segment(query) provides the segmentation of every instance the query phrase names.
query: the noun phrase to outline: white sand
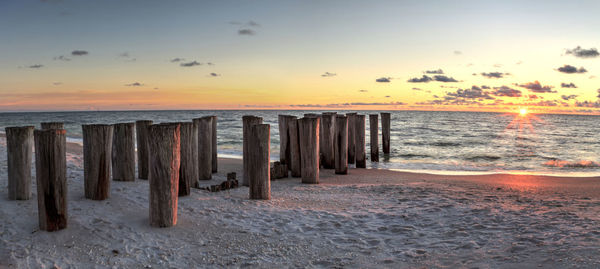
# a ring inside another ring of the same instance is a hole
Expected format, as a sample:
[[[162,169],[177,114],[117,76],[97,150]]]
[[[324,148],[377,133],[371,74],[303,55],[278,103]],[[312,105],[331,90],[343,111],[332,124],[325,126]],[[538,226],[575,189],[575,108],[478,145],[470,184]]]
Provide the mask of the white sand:
[[[38,231],[36,195],[30,201],[7,201],[6,141],[0,137],[0,268],[49,268],[55,265],[64,268],[146,267],[151,268],[234,267],[350,267],[506,268],[567,268],[571,267],[600,268],[600,178],[561,178],[499,175],[487,176],[440,176],[379,170],[351,169],[348,176],[335,176],[331,170],[322,171],[322,185],[304,185],[293,178],[272,182],[272,201],[250,201],[247,187],[216,193],[193,189],[192,194],[179,200],[179,220],[177,226],[170,228],[151,228],[148,224],[148,182],[143,180],[132,182],[111,182],[111,197],[104,201],[84,200],[81,149],[71,144],[68,165],[69,228],[51,233]],[[241,160],[220,159],[220,172],[214,182],[222,181],[226,172],[235,171],[240,175]]]

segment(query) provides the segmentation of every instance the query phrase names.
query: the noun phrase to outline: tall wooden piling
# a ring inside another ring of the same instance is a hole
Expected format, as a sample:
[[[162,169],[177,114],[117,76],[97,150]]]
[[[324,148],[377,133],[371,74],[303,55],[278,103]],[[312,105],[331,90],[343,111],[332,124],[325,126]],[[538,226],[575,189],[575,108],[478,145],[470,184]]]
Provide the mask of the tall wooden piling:
[[[356,117],[357,113],[346,113],[347,118],[348,134],[348,163],[350,164],[354,164],[355,162],[356,148],[356,144],[355,140],[356,134],[355,130],[356,128]]]
[[[301,151],[299,141],[299,137],[298,120],[295,116],[294,119],[289,121],[288,126],[288,134],[290,153],[290,157],[289,161],[290,163],[288,166],[289,170],[291,170],[292,177],[301,177]]]
[[[113,125],[112,161],[112,178],[116,181],[135,181],[135,139],[134,137],[135,123],[119,123]]]
[[[356,134],[355,139],[356,144],[355,147],[356,149],[355,154],[356,164],[356,168],[366,168],[366,139],[365,135],[366,129],[366,115],[356,115],[355,122],[355,130]]]
[[[320,135],[320,146],[322,157],[322,161],[323,168],[328,169],[334,169],[335,167],[334,139],[335,125],[336,112],[324,112],[321,116],[321,126],[320,131],[322,132]]]
[[[257,124],[249,127],[249,146],[248,144],[249,154],[249,195],[250,199],[261,199],[266,200],[270,199],[270,125],[266,124]]]
[[[348,174],[348,120],[347,116],[341,115],[337,115],[335,121],[334,147],[335,155],[335,174]]]
[[[110,188],[111,160],[113,126],[104,124],[92,124],[90,125],[82,125],[83,133],[84,174],[84,180],[85,198],[95,200],[103,200],[109,198]]]
[[[8,183],[8,200],[29,200],[31,197],[31,178],[33,138],[34,126],[26,126],[22,127],[6,127],[5,129],[7,148]]]
[[[284,115],[278,115],[279,138],[280,144],[280,160],[281,164],[285,164],[289,166],[291,159],[291,152],[290,137],[289,139],[290,133],[289,128],[290,122],[296,119],[296,116]]]
[[[301,171],[302,183],[313,184],[319,184],[319,139],[320,119],[317,117],[305,117],[298,120],[299,132],[299,137],[301,153]]]
[[[67,228],[67,193],[66,170],[66,131],[63,129],[50,129],[46,130],[34,130],[36,177],[38,206],[39,226],[40,230],[50,231],[54,231]]]
[[[378,115],[376,114],[370,114],[369,116],[370,130],[370,150],[371,162],[378,162],[379,160],[379,155],[378,134]]]
[[[206,116],[200,118],[194,119],[194,123],[197,127],[198,131],[198,180],[210,180],[212,177],[212,126],[213,118],[210,116]]]
[[[42,130],[55,129],[64,129],[64,123],[62,122],[42,122],[41,125]]]
[[[148,163],[149,159],[148,152],[149,151],[148,146],[148,127],[154,123],[150,120],[140,120],[136,122],[136,128],[137,150],[137,158],[138,174],[138,178],[143,179],[148,179]]]
[[[197,127],[191,122],[180,122],[180,160],[179,179],[178,196],[186,196],[190,194],[190,187],[195,184],[198,178],[198,134]]]
[[[217,173],[218,171],[218,164],[217,137],[217,116],[211,116],[212,120],[211,135],[212,133],[211,139],[212,145],[211,149],[212,155],[211,161],[212,165],[211,173]]]
[[[382,136],[382,138],[383,154],[389,154],[390,152],[390,143],[391,123],[391,114],[386,112],[382,112],[381,115]]]
[[[243,125],[243,171],[242,186],[249,186],[249,178],[250,176],[249,171],[250,163],[249,165],[250,156],[249,147],[248,149],[249,143],[249,136],[250,126],[263,123],[263,118],[259,117],[248,115],[242,117]]]
[[[149,185],[150,189],[149,198],[149,221],[151,226],[156,227],[169,227],[174,226],[177,222],[177,211],[179,180],[180,158],[180,124],[156,124],[149,126],[148,131],[149,159]]]

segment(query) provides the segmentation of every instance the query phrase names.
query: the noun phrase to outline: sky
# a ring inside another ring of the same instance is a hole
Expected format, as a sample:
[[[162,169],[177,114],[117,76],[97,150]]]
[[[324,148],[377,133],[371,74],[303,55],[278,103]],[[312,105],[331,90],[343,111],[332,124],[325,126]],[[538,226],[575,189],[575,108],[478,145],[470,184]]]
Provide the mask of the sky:
[[[600,19],[597,15],[600,1],[287,1],[150,1],[0,0],[0,111],[112,110],[207,109],[247,109],[452,110],[513,112],[523,108],[539,113],[600,113]]]

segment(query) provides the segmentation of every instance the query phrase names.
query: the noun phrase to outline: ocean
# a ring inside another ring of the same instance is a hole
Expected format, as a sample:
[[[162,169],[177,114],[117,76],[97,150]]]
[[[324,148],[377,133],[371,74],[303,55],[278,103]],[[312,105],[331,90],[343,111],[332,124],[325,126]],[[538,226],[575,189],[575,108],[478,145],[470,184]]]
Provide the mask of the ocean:
[[[530,173],[534,174],[600,176],[600,116],[544,114],[522,116],[517,114],[478,112],[387,111],[338,111],[338,113],[358,112],[360,114],[372,114],[382,112],[391,112],[391,153],[387,155],[380,154],[380,163],[368,163],[368,167],[412,171],[455,174],[484,173]],[[265,123],[271,125],[271,157],[274,161],[279,159],[278,115],[283,114],[301,116],[305,113],[320,113],[324,111],[283,111],[271,110],[249,111],[216,110],[218,111],[97,111],[75,112],[20,112],[0,113],[0,127],[2,132],[6,126],[34,125],[39,128],[40,122],[51,121],[64,121],[69,141],[78,143],[82,143],[81,124],[131,122],[144,119],[156,122],[187,121],[201,116],[214,115],[218,116],[218,154],[223,157],[241,157],[242,147],[242,115],[253,115],[263,117]],[[367,116],[366,128],[367,159],[369,159],[369,121]]]

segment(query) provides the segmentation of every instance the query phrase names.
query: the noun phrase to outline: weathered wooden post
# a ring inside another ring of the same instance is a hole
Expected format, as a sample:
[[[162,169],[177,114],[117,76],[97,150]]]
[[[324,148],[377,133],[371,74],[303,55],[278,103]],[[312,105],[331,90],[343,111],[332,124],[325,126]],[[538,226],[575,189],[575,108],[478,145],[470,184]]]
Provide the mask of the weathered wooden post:
[[[249,138],[248,136],[249,143],[248,147],[250,156],[248,164],[249,166],[249,195],[250,199],[262,199],[266,200],[270,199],[270,124],[256,124],[249,127]]]
[[[366,139],[365,135],[366,129],[366,115],[357,115],[355,121],[356,124],[355,129],[356,134],[355,139],[356,144],[355,146],[356,150],[355,154],[356,162],[356,168],[366,168]]]
[[[116,181],[135,181],[135,139],[134,137],[135,123],[119,123],[113,125],[112,161],[112,178]]]
[[[249,178],[250,176],[249,171],[250,163],[249,165],[250,154],[248,146],[249,146],[249,136],[250,126],[258,124],[262,124],[263,120],[261,117],[247,115],[242,117],[243,125],[243,171],[242,186],[249,186]]]
[[[279,138],[280,144],[280,162],[289,166],[289,164],[291,157],[291,148],[289,135],[289,126],[290,122],[297,118],[295,116],[285,115],[278,115]]]
[[[298,120],[301,155],[301,171],[302,183],[313,184],[319,184],[319,139],[320,119],[317,117],[305,117]]]
[[[190,194],[190,187],[195,184],[198,178],[198,134],[197,127],[191,122],[180,122],[180,162],[179,179],[178,196],[186,196]]]
[[[290,158],[289,160],[290,164],[288,164],[288,169],[291,170],[292,177],[301,177],[301,152],[299,141],[298,119],[295,116],[294,119],[288,122],[288,138],[290,142],[289,144],[290,152]]]
[[[321,151],[323,162],[322,164],[324,169],[334,169],[335,167],[334,139],[335,126],[335,122],[336,112],[323,112],[321,118],[321,128],[320,128],[322,132],[320,136],[321,137],[320,144]]]
[[[378,136],[378,115],[376,114],[370,114],[369,116],[370,130],[370,144],[371,162],[377,162],[379,161],[379,157]]]
[[[109,197],[110,190],[111,156],[113,129],[113,125],[99,124],[93,124],[89,125],[82,125],[83,133],[84,172],[84,181],[85,197],[94,200],[103,200]]]
[[[26,126],[22,127],[6,127],[5,129],[7,148],[8,183],[8,196],[9,200],[29,200],[31,197],[31,175],[33,138],[34,126]]]
[[[212,129],[213,123],[212,125],[213,118],[209,116],[198,118],[193,120],[198,129],[198,180],[210,180],[212,177]]]
[[[63,129],[50,129],[46,130],[34,130],[35,147],[37,195],[38,203],[39,229],[47,231],[54,231],[67,228],[67,207],[66,156],[66,131]]]
[[[55,129],[64,129],[64,123],[62,122],[42,122],[41,125],[42,130]]]
[[[348,120],[347,127],[348,125],[348,162],[349,164],[353,164],[355,163],[355,159],[356,145],[355,140],[356,132],[355,134],[356,124],[356,117],[357,113],[346,113]]]
[[[148,152],[149,151],[148,146],[148,127],[154,123],[150,120],[140,120],[136,122],[136,127],[137,149],[137,156],[138,174],[138,178],[143,179],[148,179],[148,163],[149,159]]]
[[[212,145],[211,149],[212,155],[212,168],[211,172],[213,173],[217,173],[218,171],[218,165],[217,136],[217,116],[211,116],[212,120],[212,125],[211,129],[212,137]]]
[[[322,136],[322,118],[321,114],[311,113],[306,113],[305,112],[304,117],[309,118],[318,118],[319,120],[319,139],[320,143],[323,139]],[[321,169],[322,165],[322,160],[323,154],[321,151],[321,146],[320,144],[317,150],[319,151],[317,156],[319,164],[318,165]]]
[[[335,151],[335,174],[348,174],[348,120],[347,116],[341,115],[337,115],[335,121],[334,149]]]
[[[149,185],[150,189],[149,198],[149,221],[151,226],[156,227],[169,227],[174,226],[177,222],[177,211],[180,163],[180,126],[177,124],[155,124],[148,127],[149,163]]]
[[[389,154],[390,152],[390,147],[391,119],[391,115],[390,113],[382,112],[381,115],[382,136],[382,138],[383,154]]]

